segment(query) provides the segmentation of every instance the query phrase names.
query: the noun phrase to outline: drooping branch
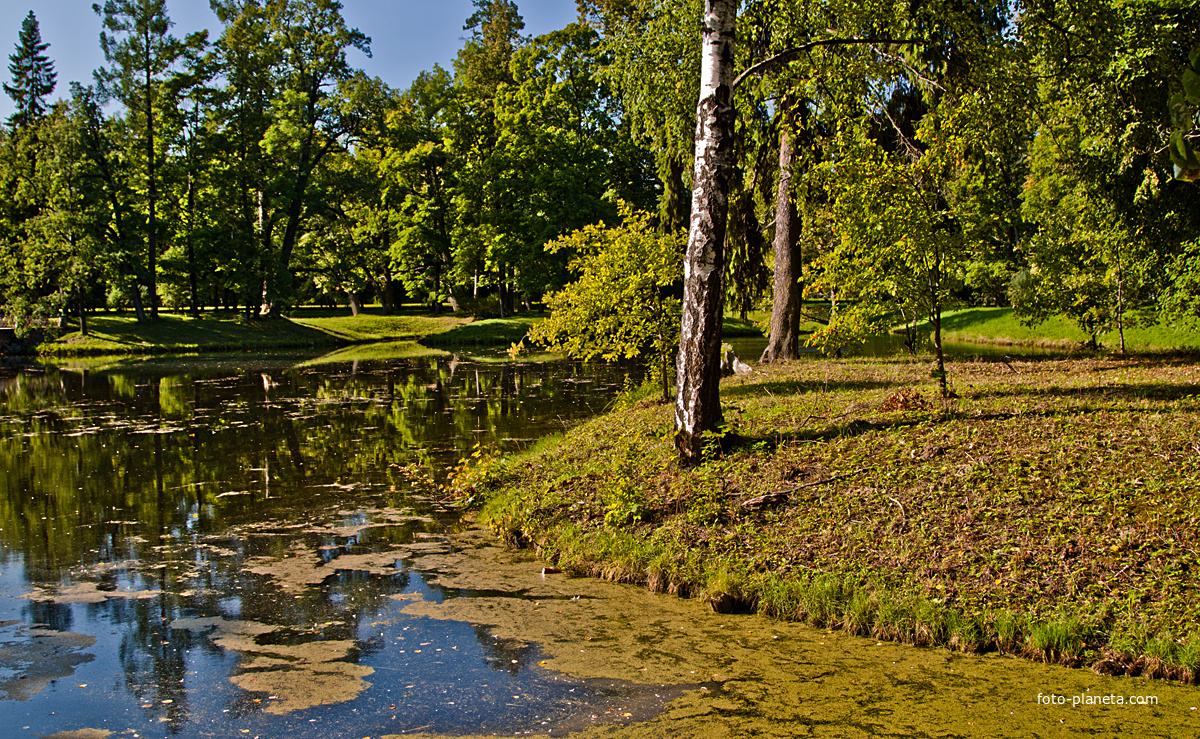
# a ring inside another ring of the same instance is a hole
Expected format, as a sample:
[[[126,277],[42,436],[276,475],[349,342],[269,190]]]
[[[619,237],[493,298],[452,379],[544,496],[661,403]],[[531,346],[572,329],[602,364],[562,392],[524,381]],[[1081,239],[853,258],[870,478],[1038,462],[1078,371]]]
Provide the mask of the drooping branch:
[[[938,90],[944,91],[945,87],[928,77],[924,75],[914,66],[900,56],[886,51],[873,45],[871,49],[881,56],[896,62],[903,66],[912,75],[923,84]]]
[[[824,46],[847,45],[910,43],[915,42],[911,39],[865,38],[832,38],[813,41],[787,49],[773,56],[752,65],[736,77],[731,86],[735,90],[749,77],[771,71],[778,67],[791,61],[816,48]]]

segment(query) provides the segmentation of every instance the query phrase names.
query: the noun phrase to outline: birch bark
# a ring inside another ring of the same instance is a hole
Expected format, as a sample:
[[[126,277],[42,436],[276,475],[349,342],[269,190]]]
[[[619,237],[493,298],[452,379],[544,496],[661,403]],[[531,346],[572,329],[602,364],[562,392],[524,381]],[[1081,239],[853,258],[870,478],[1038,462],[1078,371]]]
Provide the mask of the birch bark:
[[[705,432],[714,431],[722,420],[719,397],[721,328],[723,305],[723,246],[726,232],[735,112],[732,103],[733,61],[737,0],[705,0],[702,40],[701,88],[698,102],[691,218],[685,258],[680,350],[677,365],[677,391],[675,409],[675,443],[683,465],[701,462]]]

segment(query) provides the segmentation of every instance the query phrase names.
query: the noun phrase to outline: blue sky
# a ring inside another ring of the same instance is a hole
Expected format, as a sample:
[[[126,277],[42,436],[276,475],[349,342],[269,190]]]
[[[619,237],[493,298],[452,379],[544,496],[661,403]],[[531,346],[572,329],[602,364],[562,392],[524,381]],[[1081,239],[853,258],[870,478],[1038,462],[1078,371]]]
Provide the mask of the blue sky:
[[[448,68],[465,35],[461,25],[474,9],[471,0],[342,0],[346,22],[371,37],[373,57],[369,59],[354,50],[350,62],[394,87],[405,89],[420,72],[438,64]],[[92,71],[104,62],[99,46],[100,20],[91,8],[92,0],[3,0],[0,6],[0,78],[9,83],[8,57],[14,52],[22,20],[30,9],[37,15],[43,40],[51,44],[47,53],[55,62],[59,82],[53,97],[67,96],[70,81],[92,83]],[[526,23],[526,32],[536,35],[563,27],[576,18],[575,0],[516,0]],[[168,0],[168,12],[175,25],[171,32],[179,38],[191,32],[207,28],[212,39],[220,34],[220,25],[209,9],[208,0]],[[12,100],[0,92],[0,120],[12,114]]]

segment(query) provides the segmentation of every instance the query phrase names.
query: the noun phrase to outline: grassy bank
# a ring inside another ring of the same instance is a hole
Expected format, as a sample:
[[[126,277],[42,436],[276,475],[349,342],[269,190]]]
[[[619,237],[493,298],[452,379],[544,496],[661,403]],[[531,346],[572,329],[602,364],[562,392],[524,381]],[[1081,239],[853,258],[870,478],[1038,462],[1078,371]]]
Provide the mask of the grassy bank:
[[[483,519],[510,543],[535,546],[543,556],[568,571],[645,585],[654,590],[707,598],[720,610],[749,609],[857,634],[973,652],[994,650],[1113,673],[1141,673],[1195,681],[1200,667],[1200,559],[1195,544],[1200,528],[1199,368],[1189,358],[1104,359],[962,363],[951,368],[959,398],[946,403],[934,397],[925,359],[801,361],[730,379],[724,389],[728,451],[693,470],[678,469],[671,448],[671,408],[635,399],[521,457],[483,463],[453,481],[463,495],[484,490]]]
[[[1026,326],[1015,316],[1012,308],[970,308],[946,313],[943,318],[943,333],[946,341],[1067,348],[1079,347],[1091,339],[1071,320],[1061,317],[1054,317],[1033,326]],[[1160,325],[1144,326],[1129,325],[1124,330],[1127,349],[1136,351],[1169,349],[1200,348],[1200,331],[1181,327]],[[1099,335],[1100,344],[1111,350],[1119,349],[1120,340],[1116,330]],[[923,331],[932,331],[926,322],[919,327]]]
[[[447,331],[467,322],[467,318],[450,315],[437,316],[414,313],[387,316],[365,312],[359,316],[331,315],[321,311],[302,311],[293,317],[280,319],[247,321],[231,314],[209,314],[197,319],[177,314],[161,314],[159,320],[139,323],[130,315],[98,315],[89,318],[89,336],[83,336],[77,331],[71,331],[37,346],[37,353],[51,355],[80,355],[224,351],[230,350],[300,348],[384,341],[412,340]]]
[[[423,342],[431,346],[489,345],[494,346],[506,346],[519,342],[524,338],[531,327],[544,318],[544,314],[538,313],[500,319],[485,319],[464,323],[444,332],[430,336]]]

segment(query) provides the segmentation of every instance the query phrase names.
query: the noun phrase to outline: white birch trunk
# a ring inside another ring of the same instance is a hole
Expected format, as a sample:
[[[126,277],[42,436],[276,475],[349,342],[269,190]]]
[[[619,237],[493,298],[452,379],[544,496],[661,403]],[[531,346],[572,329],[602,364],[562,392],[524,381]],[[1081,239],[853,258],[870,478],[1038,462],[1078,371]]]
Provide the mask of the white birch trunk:
[[[675,412],[676,445],[683,464],[695,464],[701,461],[705,432],[716,430],[722,419],[719,396],[721,329],[723,305],[723,248],[726,232],[735,112],[732,103],[733,61],[737,0],[705,0],[702,41],[701,91],[698,103],[691,218],[685,261],[680,351],[677,366],[677,392]]]

